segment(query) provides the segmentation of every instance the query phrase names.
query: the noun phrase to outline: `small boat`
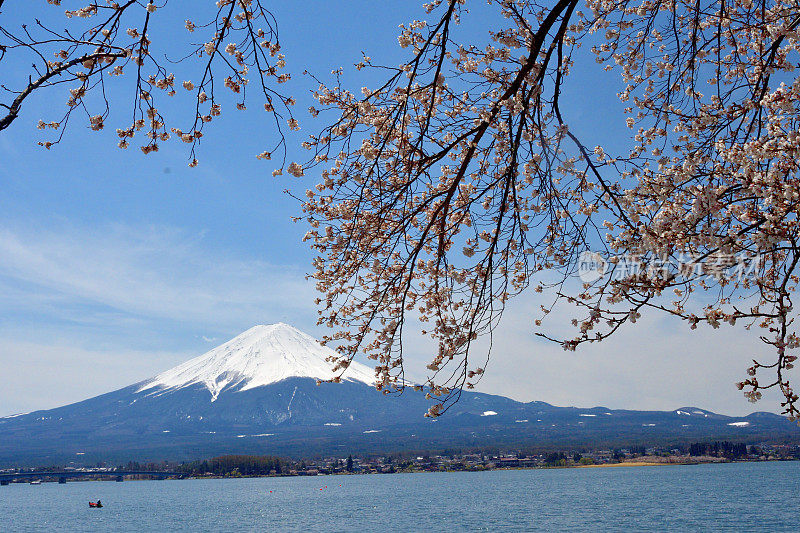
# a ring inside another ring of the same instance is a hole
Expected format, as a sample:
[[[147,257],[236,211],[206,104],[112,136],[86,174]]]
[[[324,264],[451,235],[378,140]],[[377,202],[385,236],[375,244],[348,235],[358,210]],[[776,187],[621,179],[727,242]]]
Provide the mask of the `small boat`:
[[[31,480],[29,483],[29,484],[34,485],[40,485],[42,482],[41,478],[36,480]]]
[[[97,502],[89,502],[89,507],[92,508],[102,508],[103,506],[99,499]]]

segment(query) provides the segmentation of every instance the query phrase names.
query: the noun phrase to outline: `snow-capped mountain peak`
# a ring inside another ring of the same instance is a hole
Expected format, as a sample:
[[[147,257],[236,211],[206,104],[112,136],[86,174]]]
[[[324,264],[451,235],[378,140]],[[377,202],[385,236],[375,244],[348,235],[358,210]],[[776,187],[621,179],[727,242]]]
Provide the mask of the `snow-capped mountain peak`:
[[[306,377],[324,380],[334,377],[331,364],[325,358],[336,354],[332,349],[322,346],[312,337],[287,324],[276,324],[255,326],[211,351],[164,372],[145,382],[139,390],[158,394],[198,384],[204,385],[210,392],[213,401],[227,388],[235,387],[242,391],[278,382],[291,377]],[[344,380],[361,382],[372,385],[375,380],[373,371],[365,365],[353,362],[343,376]]]

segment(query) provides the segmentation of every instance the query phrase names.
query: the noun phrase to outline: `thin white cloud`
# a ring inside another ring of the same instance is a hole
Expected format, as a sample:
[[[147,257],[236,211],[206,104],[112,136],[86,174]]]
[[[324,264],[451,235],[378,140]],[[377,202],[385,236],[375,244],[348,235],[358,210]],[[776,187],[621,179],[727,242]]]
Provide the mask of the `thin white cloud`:
[[[99,350],[76,347],[74,343],[63,340],[56,340],[51,343],[20,341],[0,334],[0,356],[4,376],[14,376],[14,379],[6,379],[0,395],[0,416],[51,408],[79,401],[133,384],[153,376],[153,369],[166,369],[195,355],[190,352],[144,351],[120,349],[112,350]]]
[[[62,314],[72,306],[96,305],[92,313],[116,313],[149,319],[166,319],[203,325],[213,324],[216,328],[242,324],[274,314],[300,312],[307,315],[313,307],[313,290],[298,269],[246,258],[232,258],[223,253],[215,254],[201,244],[202,236],[192,235],[170,228],[135,228],[115,226],[96,230],[75,228],[41,231],[16,231],[0,227],[0,286],[8,289],[0,299],[4,307],[25,306],[51,310]],[[75,320],[87,320],[86,308],[73,314]]]

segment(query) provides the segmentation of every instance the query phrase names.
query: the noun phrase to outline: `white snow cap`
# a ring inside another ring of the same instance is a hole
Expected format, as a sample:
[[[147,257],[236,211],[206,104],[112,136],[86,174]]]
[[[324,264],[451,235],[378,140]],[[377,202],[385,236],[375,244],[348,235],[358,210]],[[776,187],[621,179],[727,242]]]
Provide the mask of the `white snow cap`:
[[[278,382],[291,377],[306,377],[324,380],[333,378],[332,365],[325,357],[336,355],[335,351],[322,345],[312,337],[287,324],[276,324],[255,326],[222,345],[200,356],[162,373],[147,381],[137,392],[155,389],[160,393],[178,389],[197,384],[203,384],[211,393],[213,402],[225,388],[241,386],[240,390],[246,390]],[[374,371],[362,364],[353,361],[342,378],[346,381],[359,381],[373,386],[375,380]]]

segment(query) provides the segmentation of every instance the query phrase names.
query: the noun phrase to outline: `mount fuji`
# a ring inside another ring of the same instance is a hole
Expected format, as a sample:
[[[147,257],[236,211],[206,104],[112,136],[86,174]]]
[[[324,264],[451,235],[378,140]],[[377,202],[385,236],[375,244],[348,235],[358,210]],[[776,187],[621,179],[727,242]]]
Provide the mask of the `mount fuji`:
[[[336,354],[332,349],[323,347],[312,337],[284,323],[255,326],[217,348],[146,381],[137,392],[151,391],[155,394],[165,394],[196,385],[205,386],[211,395],[211,401],[215,402],[224,390],[244,391],[273,384],[294,377],[324,380],[332,378],[331,364],[325,358]],[[374,373],[363,364],[352,362],[344,379],[369,384],[374,383]]]
[[[444,416],[434,420],[422,417],[430,405],[423,393],[408,390],[400,394],[385,395],[375,391],[373,370],[354,361],[339,383],[316,382],[333,377],[327,357],[336,353],[294,327],[281,323],[254,327],[213,350],[147,380],[110,393],[59,408],[0,418],[0,466],[32,464],[136,460],[193,459],[226,453],[277,454],[298,457],[408,451],[505,446],[594,447],[646,443],[674,443],[726,439],[753,442],[766,440],[800,441],[800,429],[786,418],[767,413],[755,413],[746,417],[729,417],[688,406],[672,411],[636,411],[595,408],[556,407],[543,402],[522,403],[500,396],[466,391]]]

